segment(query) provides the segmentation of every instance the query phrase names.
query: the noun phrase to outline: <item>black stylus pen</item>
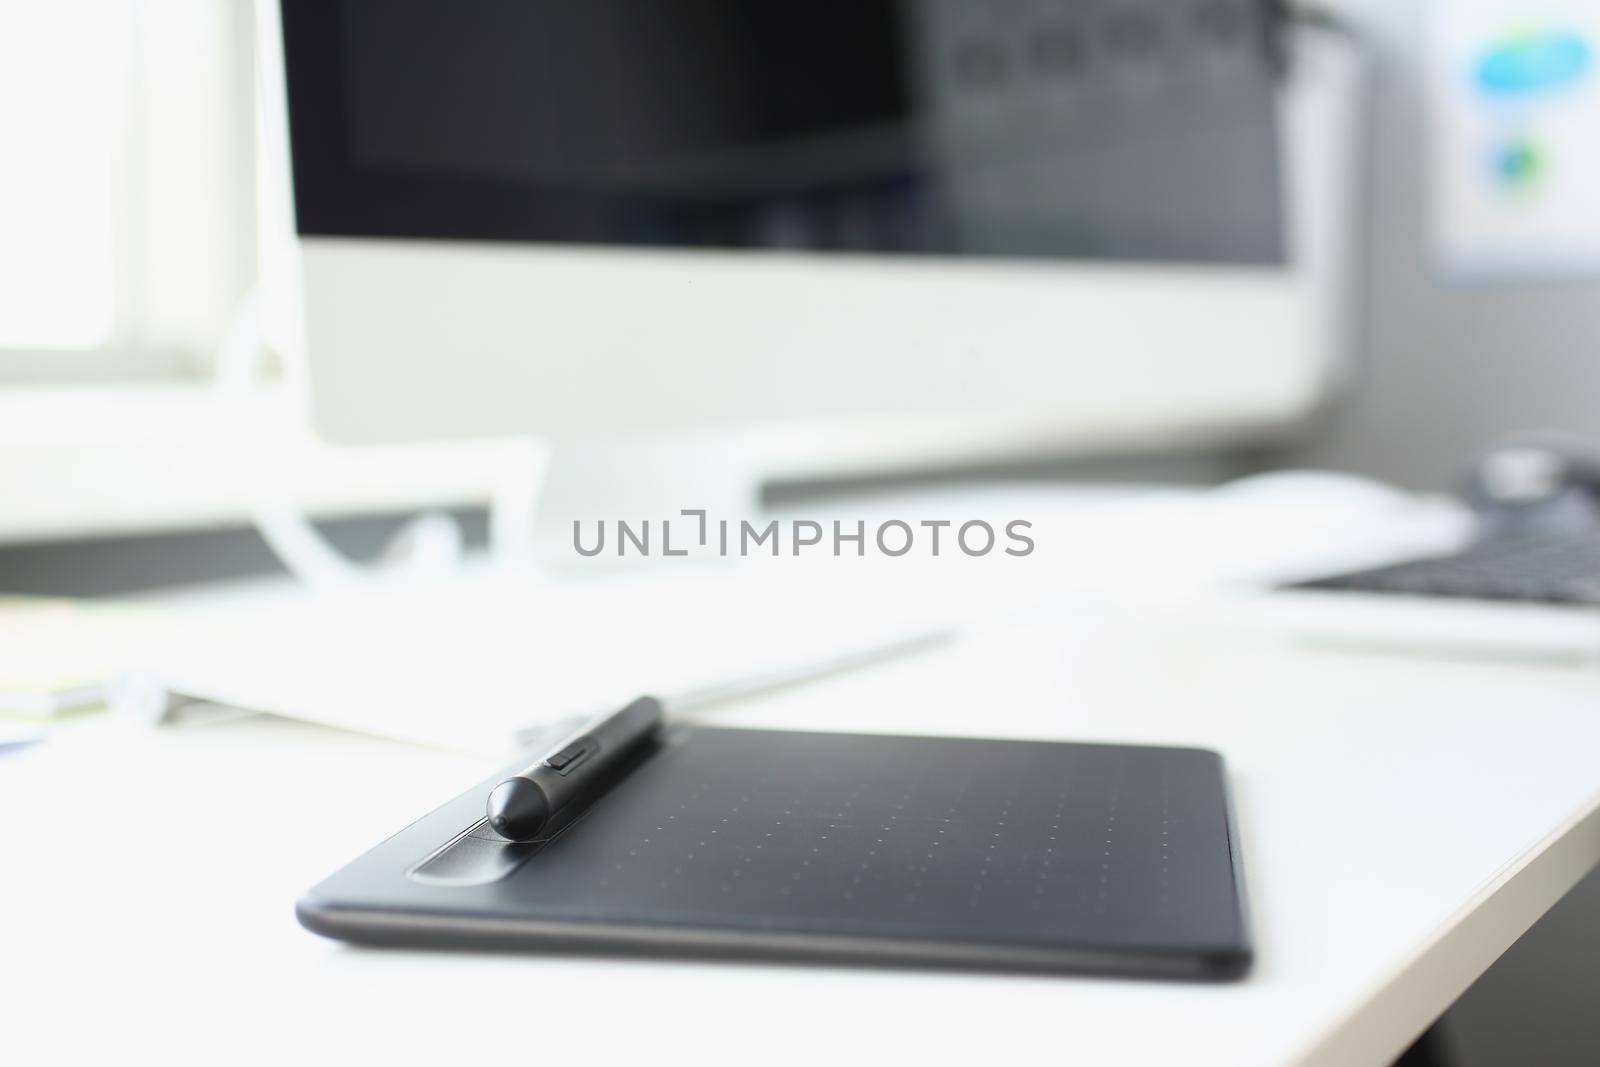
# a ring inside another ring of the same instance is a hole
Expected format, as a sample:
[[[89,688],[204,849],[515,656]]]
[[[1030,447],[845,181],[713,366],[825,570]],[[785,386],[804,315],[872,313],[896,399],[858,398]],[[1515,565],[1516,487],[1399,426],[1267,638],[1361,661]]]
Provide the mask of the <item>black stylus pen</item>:
[[[502,837],[521,842],[532,841],[550,820],[587,786],[606,773],[617,760],[653,735],[662,721],[662,703],[656,698],[647,696],[636,699],[621,710],[590,723],[548,755],[495,787],[488,797],[486,818],[491,828]]]

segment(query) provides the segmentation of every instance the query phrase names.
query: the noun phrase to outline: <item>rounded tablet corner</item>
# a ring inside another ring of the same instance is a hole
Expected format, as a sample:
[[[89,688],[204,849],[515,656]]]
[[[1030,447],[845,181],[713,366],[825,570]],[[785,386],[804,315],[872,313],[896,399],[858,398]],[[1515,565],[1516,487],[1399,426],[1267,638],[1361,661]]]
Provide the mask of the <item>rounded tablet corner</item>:
[[[1185,752],[1208,758],[1220,766],[1226,766],[1227,762],[1226,758],[1220,750],[1206,747],[1192,746],[1173,746],[1175,751]]]
[[[297,900],[294,909],[296,918],[302,927],[315,934],[337,940],[347,939],[337,920],[337,910],[312,894],[308,893]]]
[[[1210,980],[1225,981],[1242,979],[1249,971],[1253,963],[1253,952],[1248,949],[1231,949],[1205,953],[1200,960],[1203,977]]]

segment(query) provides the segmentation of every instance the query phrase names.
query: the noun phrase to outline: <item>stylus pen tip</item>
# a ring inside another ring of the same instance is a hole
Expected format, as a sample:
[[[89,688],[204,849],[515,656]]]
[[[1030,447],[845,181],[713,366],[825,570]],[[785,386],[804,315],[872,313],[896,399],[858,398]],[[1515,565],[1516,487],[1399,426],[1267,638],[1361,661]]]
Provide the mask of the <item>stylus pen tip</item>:
[[[503,782],[492,791],[488,799],[486,816],[489,825],[500,835],[514,841],[524,842],[532,840],[544,826],[550,815],[549,803],[543,791],[533,782],[520,777],[513,777]]]

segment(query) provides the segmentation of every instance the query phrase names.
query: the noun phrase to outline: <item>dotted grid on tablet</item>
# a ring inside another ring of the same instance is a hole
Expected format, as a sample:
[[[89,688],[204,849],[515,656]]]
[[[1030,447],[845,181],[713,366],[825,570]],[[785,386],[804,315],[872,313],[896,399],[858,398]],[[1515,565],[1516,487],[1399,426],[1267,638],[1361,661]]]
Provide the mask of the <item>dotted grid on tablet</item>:
[[[916,935],[1121,946],[1227,943],[1237,936],[1238,913],[1220,763],[1210,753],[1183,749],[681,728],[670,742],[497,890],[528,913],[576,920],[665,922],[803,931]]]

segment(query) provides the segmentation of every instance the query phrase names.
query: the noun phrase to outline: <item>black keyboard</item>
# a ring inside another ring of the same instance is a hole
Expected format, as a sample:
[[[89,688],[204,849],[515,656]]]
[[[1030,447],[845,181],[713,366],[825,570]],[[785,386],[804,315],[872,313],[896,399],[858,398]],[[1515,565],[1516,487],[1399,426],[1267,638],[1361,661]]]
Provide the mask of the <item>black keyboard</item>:
[[[1600,534],[1505,537],[1483,541],[1456,555],[1416,560],[1299,583],[1292,588],[1317,589],[1575,605],[1600,605]]]

